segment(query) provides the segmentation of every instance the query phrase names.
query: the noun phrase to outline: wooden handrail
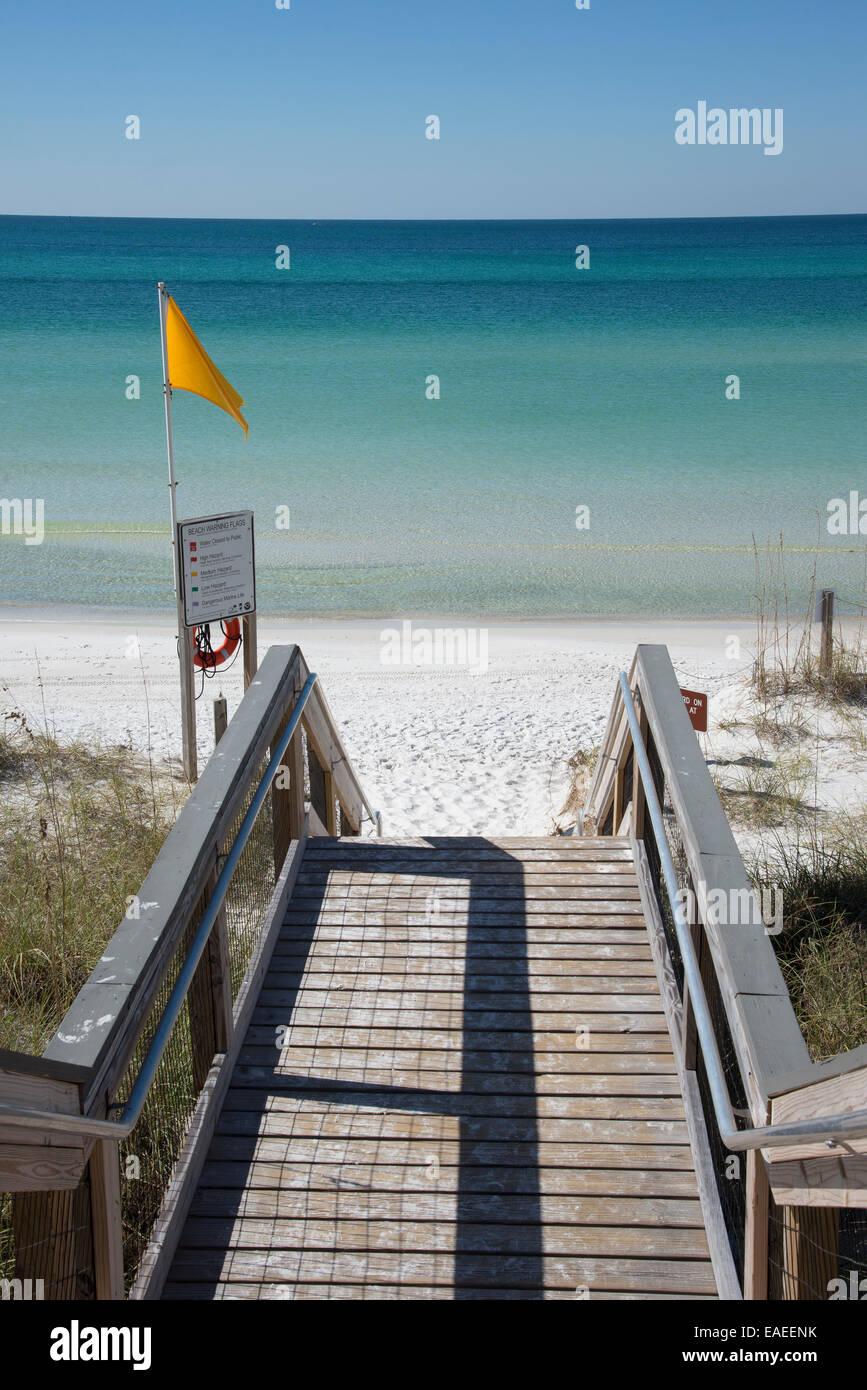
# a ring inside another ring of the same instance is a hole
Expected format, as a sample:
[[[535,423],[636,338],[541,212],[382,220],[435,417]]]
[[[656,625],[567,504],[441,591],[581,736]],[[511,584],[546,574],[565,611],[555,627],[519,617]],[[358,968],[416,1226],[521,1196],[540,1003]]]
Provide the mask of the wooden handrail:
[[[639,645],[632,667],[630,685],[645,717],[664,776],[692,881],[707,894],[720,889],[736,902],[754,901],[754,895],[739,851],[685,709],[667,648],[660,645]],[[746,923],[720,924],[710,912],[702,919],[754,1123],[759,1126],[767,1122],[769,1097],[779,1076],[810,1065],[809,1055],[779,966],[756,904]],[[600,818],[606,814],[631,744],[622,738],[592,784],[584,815]],[[615,700],[608,729],[620,730],[623,701]]]
[[[9,1117],[4,1128],[0,1115],[0,1186],[22,1194],[75,1188],[89,1165],[93,1244],[93,1284],[98,1297],[118,1297],[123,1289],[117,1146],[111,1130],[121,1134],[130,1127],[105,1123],[173,966],[183,966],[193,934],[187,929],[201,920],[208,939],[199,931],[201,959],[187,964],[188,994],[194,1090],[201,1094],[214,1058],[231,1056],[237,1047],[236,1030],[251,993],[245,984],[233,1005],[232,974],[225,910],[212,898],[224,863],[223,893],[241,846],[231,851],[238,822],[260,784],[246,826],[263,800],[263,765],[270,768],[275,882],[283,882],[290,855],[295,874],[306,829],[302,728],[307,735],[309,786],[324,789],[320,807],[329,834],[359,834],[365,817],[379,827],[345,751],[324,696],[297,646],[271,648],[166,840],[133,903],[40,1059],[9,1052],[0,1055],[0,1096]],[[43,1242],[59,1244],[70,1220],[67,1206],[55,1203],[32,1212]],[[11,1115],[20,1108],[45,1115],[45,1129],[16,1127]],[[262,941],[254,942],[245,980],[258,960]],[[258,932],[274,932],[268,913]],[[143,1072],[138,1090],[150,1085],[150,1072]],[[163,1032],[170,1028],[174,1013],[163,1019]],[[195,916],[211,901],[206,917]]]
[[[664,779],[666,798],[676,824],[695,913],[689,935],[677,929],[696,970],[688,938],[706,943],[702,968],[710,967],[719,992],[749,1110],[755,1133],[773,1123],[773,1143],[782,1143],[783,1126],[822,1135],[832,1120],[841,1126],[839,1133],[861,1134],[867,1101],[867,1046],[821,1064],[812,1063],[740,853],[687,714],[666,647],[642,644],[636,651],[629,678],[622,678],[636,711],[630,716],[640,745],[651,742]],[[834,1270],[834,1223],[822,1217],[817,1226],[803,1214],[815,1206],[867,1205],[867,1144],[859,1139],[829,1147],[813,1142],[755,1149],[746,1160],[743,1296],[751,1299],[768,1296],[769,1193],[794,1212],[784,1240],[783,1269],[784,1297],[804,1297],[799,1265],[806,1249],[818,1248],[828,1270]],[[623,819],[632,841],[652,946],[680,1072],[703,1200],[709,1199],[708,1233],[724,1268],[728,1244],[707,1163],[702,1177],[701,1150],[706,1145],[703,1104],[696,1079],[697,1042],[687,979],[678,986],[644,843],[644,811],[637,769],[633,765],[632,796],[624,816],[624,776],[634,743],[624,718],[628,696],[621,688],[615,693],[599,759],[582,818],[624,833]],[[721,900],[740,909],[723,920],[710,904]],[[645,777],[653,771],[642,750]],[[668,859],[668,878],[673,880],[673,865]],[[701,1027],[708,1030],[705,1005]]]

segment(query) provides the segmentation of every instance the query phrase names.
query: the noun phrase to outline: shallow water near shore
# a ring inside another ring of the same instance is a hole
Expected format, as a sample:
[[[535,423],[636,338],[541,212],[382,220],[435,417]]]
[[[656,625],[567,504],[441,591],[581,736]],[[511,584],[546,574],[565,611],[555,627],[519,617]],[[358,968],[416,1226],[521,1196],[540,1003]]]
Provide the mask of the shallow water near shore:
[[[260,608],[275,614],[705,615],[750,612],[756,591],[755,552],[783,534],[787,583],[805,603],[814,564],[821,584],[862,595],[865,547],[862,538],[827,534],[828,500],[867,488],[860,445],[866,383],[867,217],[839,217],[603,222],[284,222],[0,217],[0,398],[6,423],[0,448],[5,496],[45,499],[44,543],[0,537],[0,581],[6,601],[162,609],[172,595],[156,282],[163,277],[215,361],[245,398],[249,442],[223,412],[187,393],[176,393],[174,413],[180,516],[254,507]],[[291,246],[290,270],[275,269],[276,246]],[[590,247],[589,269],[575,269],[577,245]],[[725,399],[730,374],[740,377],[740,400]],[[589,529],[576,529],[576,507],[589,507]],[[140,399],[126,399],[128,377],[139,377]],[[430,377],[438,377],[439,399],[428,399]],[[290,529],[275,523],[289,507]]]

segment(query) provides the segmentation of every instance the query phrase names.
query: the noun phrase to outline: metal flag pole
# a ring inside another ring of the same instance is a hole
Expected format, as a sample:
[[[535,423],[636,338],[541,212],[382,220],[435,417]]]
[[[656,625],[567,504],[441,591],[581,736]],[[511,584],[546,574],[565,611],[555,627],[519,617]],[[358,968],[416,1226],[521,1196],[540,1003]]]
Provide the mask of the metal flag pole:
[[[183,766],[186,777],[191,781],[197,780],[197,756],[194,667],[193,661],[194,647],[192,630],[186,626],[184,619],[181,579],[181,557],[178,544],[173,441],[171,404],[172,394],[169,376],[166,322],[168,294],[164,282],[158,282],[158,288],[168,464],[175,593],[178,623],[178,652],[180,672]]]

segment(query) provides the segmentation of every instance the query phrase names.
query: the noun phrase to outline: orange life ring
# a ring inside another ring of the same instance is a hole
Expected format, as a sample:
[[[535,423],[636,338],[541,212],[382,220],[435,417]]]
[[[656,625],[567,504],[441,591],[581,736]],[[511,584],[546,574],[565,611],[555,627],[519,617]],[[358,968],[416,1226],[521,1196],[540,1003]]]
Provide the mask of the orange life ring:
[[[206,655],[202,655],[197,644],[194,654],[194,665],[200,669],[207,669],[212,670],[226,662],[235,652],[241,640],[241,625],[238,619],[233,618],[226,621],[223,630],[223,640]]]

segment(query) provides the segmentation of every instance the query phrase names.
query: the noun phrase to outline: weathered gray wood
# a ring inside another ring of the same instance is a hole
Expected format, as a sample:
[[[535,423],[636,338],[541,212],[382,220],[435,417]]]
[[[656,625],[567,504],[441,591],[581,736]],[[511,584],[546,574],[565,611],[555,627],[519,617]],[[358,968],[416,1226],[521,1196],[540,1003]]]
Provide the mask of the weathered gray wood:
[[[637,681],[682,837],[692,879],[698,891],[720,889],[725,892],[752,895],[734,837],[709,774],[683,702],[666,647],[641,644],[637,652]],[[766,1107],[767,1098],[778,1076],[809,1063],[809,1056],[770,942],[761,924],[718,925],[713,919],[704,921],[705,932],[756,1124]]]
[[[70,1190],[78,1187],[86,1167],[87,1155],[83,1145],[25,1141],[21,1142],[22,1129],[4,1131],[0,1125],[0,1192],[11,1193]]]
[[[437,1140],[435,1153],[440,1165],[470,1168],[541,1166],[571,1169],[596,1168],[649,1171],[654,1170],[694,1172],[689,1145],[655,1144],[573,1143],[547,1143],[543,1146],[515,1141],[482,1142],[463,1147],[458,1141]],[[411,1164],[423,1170],[430,1167],[432,1151],[430,1140],[372,1140],[265,1137],[215,1135],[209,1154],[210,1161],[231,1161],[340,1164],[344,1163]]]
[[[261,1192],[300,1193],[305,1200],[315,1193],[397,1194],[436,1195],[444,1199],[459,1192],[470,1198],[476,1195],[537,1195],[568,1198],[593,1196],[637,1198],[698,1198],[695,1177],[689,1167],[626,1168],[547,1166],[541,1154],[539,1163],[522,1166],[463,1165],[448,1162],[440,1147],[436,1179],[430,1178],[430,1161],[390,1163],[384,1158],[364,1161],[347,1160],[339,1163],[304,1160],[270,1161],[257,1156],[252,1162],[229,1158],[209,1158],[202,1171],[199,1192],[212,1188],[252,1194]]]
[[[215,746],[220,742],[222,737],[226,731],[228,724],[228,718],[227,701],[225,697],[219,696],[214,699],[213,706]]]
[[[426,1047],[437,1049],[466,1047],[471,1052],[496,1051],[571,1052],[579,1049],[575,1031],[547,1031],[537,1026],[524,1031],[464,1028],[459,1025],[422,1024],[417,1018],[412,1024],[402,1023],[402,1027],[306,1026],[293,1023],[287,1027],[281,1023],[278,1030],[274,1023],[259,1023],[262,1014],[257,1010],[246,1036],[248,1046],[280,1046],[286,1047],[303,1046],[332,1046],[390,1048],[398,1055],[402,1050]],[[581,1050],[588,1052],[637,1052],[673,1056],[667,1033],[613,1032],[594,1029],[581,1037]]]
[[[380,962],[387,968],[388,961],[405,961],[414,968],[416,961],[443,962],[445,971],[465,965],[467,952],[465,936],[458,941],[429,941],[424,938],[397,942],[380,938],[370,941],[348,938],[342,950],[340,942],[317,934],[315,952],[310,952],[310,942],[301,937],[288,938],[283,934],[275,949],[276,968],[288,970],[295,968],[298,963],[309,963],[311,969],[322,971],[333,967],[332,963],[339,961],[342,968],[365,958]],[[523,950],[517,942],[472,942],[473,962],[491,962],[506,973],[523,969],[524,962],[544,962],[556,967],[561,963],[616,963],[621,966],[651,964],[650,948],[637,932],[632,932],[633,941],[622,944],[583,943],[583,938],[576,938],[574,943],[527,944]],[[628,973],[649,973],[643,968]],[[624,969],[613,973],[627,973]]]
[[[702,1228],[701,1205],[694,1199],[600,1196],[547,1196],[540,1199],[516,1193],[475,1193],[441,1192],[438,1182],[433,1190],[416,1194],[410,1208],[403,1194],[381,1191],[362,1193],[345,1188],[332,1191],[304,1193],[296,1191],[200,1187],[191,1206],[191,1216],[228,1218],[236,1215],[259,1220],[392,1221],[432,1222],[457,1219],[468,1222],[532,1222],[569,1226],[622,1226]]]
[[[684,1121],[684,1111],[676,1077],[655,1075],[605,1076],[583,1077],[573,1088],[573,1094],[548,1095],[543,1092],[503,1095],[448,1091],[438,1098],[425,1096],[425,1113],[432,1115],[527,1116],[550,1119],[640,1119]],[[341,1117],[353,1114],[369,1118],[371,1111],[387,1110],[395,1098],[391,1088],[384,1087],[378,1091],[341,1089],[339,1096],[329,1096],[321,1090],[300,1096],[289,1096],[249,1087],[233,1087],[226,1096],[224,1112],[239,1111],[293,1115],[330,1116],[332,1124],[338,1107]]]
[[[715,1291],[678,1079],[634,874],[607,893],[596,875],[586,885],[544,881],[566,864],[589,862],[546,840],[504,846],[481,840],[350,848],[330,838],[312,841],[223,1105],[166,1288],[216,1282],[328,1284],[336,1294],[354,1278],[354,1251],[364,1255],[364,1281],[438,1287],[447,1266],[452,1284],[527,1288],[524,1297],[563,1291],[577,1257],[622,1264],[626,1293],[633,1265],[646,1267],[641,1288],[655,1294],[661,1278],[705,1296]],[[505,856],[520,869],[532,862],[539,891],[524,899],[515,877],[488,884],[484,897],[465,886],[478,864],[499,866]],[[465,876],[450,904],[450,924],[424,922],[427,874],[446,881]],[[395,871],[420,877],[393,894],[376,875]],[[618,878],[630,870],[631,847],[614,841]],[[360,886],[350,877],[359,863],[372,881]],[[551,905],[565,908],[550,927]]]
[[[166,1285],[166,1298],[181,1300],[208,1299],[227,1301],[344,1300],[398,1301],[406,1299],[452,1301],[455,1295],[451,1285],[433,1286],[415,1283],[411,1285],[368,1282],[361,1284],[343,1283],[337,1292],[332,1284],[295,1281],[291,1283],[272,1282],[267,1284],[235,1282],[214,1285],[192,1282]],[[463,1286],[459,1297],[466,1301],[513,1301],[531,1299],[550,1301],[574,1301],[577,1293],[570,1287],[530,1291],[523,1288]],[[648,1292],[610,1292],[596,1288],[590,1296],[594,1302],[623,1300],[680,1301],[687,1296],[690,1302],[716,1300],[716,1295]]]
[[[356,774],[343,746],[327,701],[321,686],[317,684],[302,717],[302,722],[307,736],[308,744],[320,766],[334,777],[334,788],[342,807],[355,827],[360,827],[364,814],[364,804]],[[309,671],[302,656],[302,673],[306,679]],[[327,825],[328,816],[321,816],[322,821]]]
[[[313,1219],[260,1221],[254,1218],[189,1217],[185,1230],[185,1243],[206,1257],[208,1250],[266,1253],[269,1270],[306,1246],[308,1255],[315,1250],[335,1250],[334,1259],[339,1260],[351,1251],[393,1251],[403,1258],[412,1253],[425,1254],[431,1250],[453,1250],[458,1237],[457,1222],[401,1220],[330,1221]],[[700,1259],[708,1253],[703,1230],[675,1227],[645,1229],[628,1225],[613,1227],[598,1225],[545,1226],[545,1257],[582,1255]],[[475,1252],[496,1255],[505,1263],[511,1255],[535,1254],[539,1247],[539,1227],[480,1222],[473,1228],[472,1239]],[[181,1247],[176,1265],[184,1263],[185,1247]]]
[[[258,668],[257,633],[258,633],[257,614],[254,610],[242,618],[242,643],[244,690],[248,689],[256,675]]]
[[[769,1190],[767,1170],[762,1154],[752,1149],[746,1156],[746,1211],[744,1269],[744,1299],[750,1301],[766,1301],[768,1296]]]
[[[119,1157],[117,1144],[111,1140],[98,1140],[94,1146],[89,1165],[95,1296],[99,1300],[121,1300],[124,1295],[124,1276]]]
[[[388,1280],[409,1291],[416,1283],[454,1286],[454,1255],[362,1250],[358,1252],[180,1249],[173,1273],[173,1282],[180,1279],[261,1282],[308,1281],[340,1285]],[[588,1256],[544,1257],[496,1254],[468,1256],[462,1262],[467,1283],[537,1289],[540,1273],[546,1287],[569,1289],[573,1298],[579,1288],[638,1289],[675,1292],[685,1296],[716,1293],[709,1259],[638,1259]]]
[[[67,1134],[18,1125],[0,1115],[0,1191],[21,1192],[75,1189],[81,1181],[91,1148],[90,1142]],[[88,1074],[83,1069],[0,1049],[0,1102],[11,1107],[67,1114],[81,1114],[82,1095]]]

